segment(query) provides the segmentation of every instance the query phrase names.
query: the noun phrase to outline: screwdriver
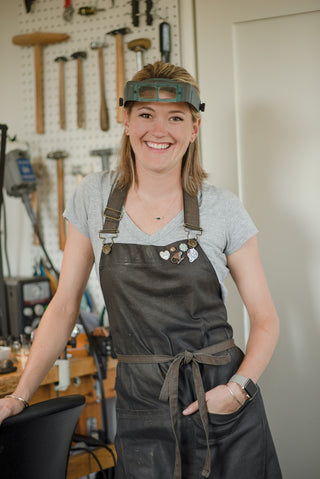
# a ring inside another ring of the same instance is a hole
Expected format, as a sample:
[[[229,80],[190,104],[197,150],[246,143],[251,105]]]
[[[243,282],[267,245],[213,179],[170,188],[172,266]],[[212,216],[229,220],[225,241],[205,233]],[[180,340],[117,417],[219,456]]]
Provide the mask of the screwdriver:
[[[87,16],[95,14],[95,13],[100,11],[104,11],[107,9],[101,8],[92,7],[88,6],[83,6],[85,7],[80,7],[78,10],[78,14],[85,16]]]

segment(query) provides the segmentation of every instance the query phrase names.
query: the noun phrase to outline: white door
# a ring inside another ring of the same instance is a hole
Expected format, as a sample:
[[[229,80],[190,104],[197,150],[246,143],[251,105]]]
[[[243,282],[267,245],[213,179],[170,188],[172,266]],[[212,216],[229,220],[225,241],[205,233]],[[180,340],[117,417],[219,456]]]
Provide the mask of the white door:
[[[268,415],[283,471],[284,479],[319,479],[320,383],[319,375],[320,361],[320,126],[320,1],[296,0],[259,1],[255,0],[195,0],[198,74],[201,90],[201,100],[206,102],[206,110],[203,116],[201,144],[204,165],[216,185],[228,188],[239,194],[260,230],[258,237],[262,259],[281,322],[281,337],[274,357],[261,382]],[[236,324],[242,310],[232,291],[230,303],[232,322]]]

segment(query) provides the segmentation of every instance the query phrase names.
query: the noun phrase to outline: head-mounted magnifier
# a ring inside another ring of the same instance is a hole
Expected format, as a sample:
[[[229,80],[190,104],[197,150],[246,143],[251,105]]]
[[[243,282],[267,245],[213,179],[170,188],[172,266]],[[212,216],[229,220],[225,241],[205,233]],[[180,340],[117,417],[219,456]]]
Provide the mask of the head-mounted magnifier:
[[[205,103],[201,103],[197,90],[191,84],[184,82],[178,82],[174,80],[159,78],[154,78],[137,82],[133,81],[128,81],[125,86],[124,93],[124,97],[119,99],[120,106],[126,106],[127,102],[131,101],[148,102],[186,102],[193,106],[198,111],[205,111]]]

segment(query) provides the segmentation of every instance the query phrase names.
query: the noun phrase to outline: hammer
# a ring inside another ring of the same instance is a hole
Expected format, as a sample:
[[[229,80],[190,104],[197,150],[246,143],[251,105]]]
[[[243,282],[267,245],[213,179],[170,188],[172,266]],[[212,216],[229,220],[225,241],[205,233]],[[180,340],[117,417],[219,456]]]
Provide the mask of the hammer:
[[[139,38],[141,39],[137,39],[133,40],[127,44],[129,50],[136,52],[137,70],[140,71],[143,67],[143,52],[149,49],[151,45],[151,41],[149,39],[145,38]]]
[[[123,40],[123,36],[126,34],[131,33],[130,29],[126,27],[117,29],[107,33],[116,37],[116,65],[117,71],[116,69],[117,83],[117,122],[123,122],[123,110],[119,104],[119,98],[122,97],[124,89],[124,81],[125,83],[124,74],[124,63]]]
[[[81,61],[87,57],[87,53],[84,51],[78,51],[71,55],[72,58],[77,60],[77,124],[79,128],[84,127],[84,114],[83,93],[83,77],[82,66]]]
[[[68,60],[67,57],[63,56],[58,56],[60,57],[55,58],[55,62],[59,62],[59,98],[60,120],[60,126],[61,130],[66,128],[65,119],[65,94],[64,73],[64,63]]]
[[[100,124],[101,130],[106,131],[109,129],[108,113],[107,108],[105,96],[104,70],[102,48],[108,46],[104,43],[94,42],[90,42],[91,49],[96,49],[98,52],[99,69],[100,91]]]
[[[94,150],[90,151],[90,155],[93,156],[100,156],[102,161],[102,170],[109,170],[109,156],[113,154],[113,150],[111,149],[96,149],[98,150]]]
[[[64,204],[64,184],[63,163],[63,159],[69,155],[63,151],[55,151],[47,154],[47,158],[57,160],[57,175],[58,197],[58,217],[59,239],[59,247],[63,252],[65,245],[66,239],[66,235],[65,224],[63,216]]]
[[[35,73],[36,91],[36,132],[40,134],[44,134],[44,111],[43,88],[43,70],[42,47],[44,45],[65,41],[69,38],[69,35],[61,33],[35,32],[30,34],[17,35],[12,38],[12,42],[17,45],[24,46],[34,46]]]

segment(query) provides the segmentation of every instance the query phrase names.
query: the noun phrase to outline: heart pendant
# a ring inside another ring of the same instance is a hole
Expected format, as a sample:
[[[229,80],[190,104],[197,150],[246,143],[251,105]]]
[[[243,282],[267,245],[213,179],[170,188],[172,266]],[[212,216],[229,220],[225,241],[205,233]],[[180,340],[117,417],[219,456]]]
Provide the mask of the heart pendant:
[[[159,254],[162,259],[167,260],[170,258],[170,252],[167,250],[163,251],[159,251],[161,252]]]

